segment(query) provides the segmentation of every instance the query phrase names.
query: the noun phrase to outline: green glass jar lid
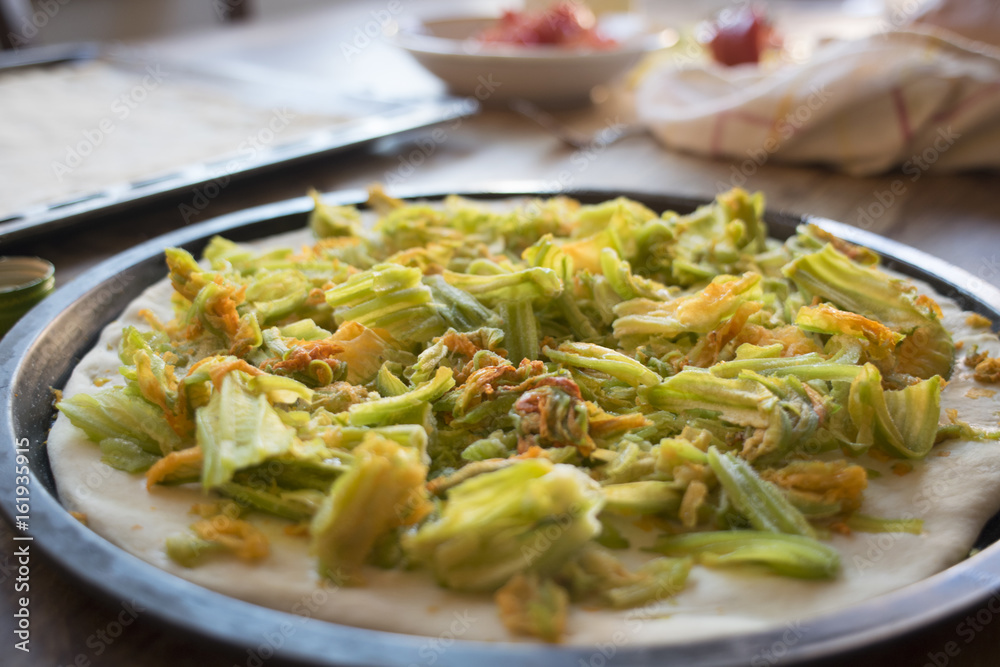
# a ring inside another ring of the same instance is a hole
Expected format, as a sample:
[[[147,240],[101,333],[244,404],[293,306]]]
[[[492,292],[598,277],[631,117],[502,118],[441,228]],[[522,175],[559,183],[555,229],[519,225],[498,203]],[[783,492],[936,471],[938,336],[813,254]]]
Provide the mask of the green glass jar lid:
[[[0,257],[0,334],[5,333],[15,322],[53,290],[55,283],[55,268],[49,261],[35,257]]]

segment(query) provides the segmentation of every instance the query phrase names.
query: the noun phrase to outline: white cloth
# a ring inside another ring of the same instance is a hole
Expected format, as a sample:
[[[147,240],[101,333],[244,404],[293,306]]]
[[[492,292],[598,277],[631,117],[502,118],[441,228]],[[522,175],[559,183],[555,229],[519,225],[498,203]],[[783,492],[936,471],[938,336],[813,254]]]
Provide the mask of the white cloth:
[[[820,47],[806,64],[787,65],[771,71],[752,65],[732,67],[710,66],[652,72],[639,85],[635,104],[638,117],[666,147],[760,164],[770,159],[785,162],[826,164],[855,175],[873,174],[899,167],[912,175],[928,169],[947,170],[1000,167],[1000,48],[973,40],[929,23],[858,40],[833,42]]]
[[[943,28],[969,39],[1000,47],[1000,4],[995,0],[932,0],[914,20],[913,24],[932,25]]]

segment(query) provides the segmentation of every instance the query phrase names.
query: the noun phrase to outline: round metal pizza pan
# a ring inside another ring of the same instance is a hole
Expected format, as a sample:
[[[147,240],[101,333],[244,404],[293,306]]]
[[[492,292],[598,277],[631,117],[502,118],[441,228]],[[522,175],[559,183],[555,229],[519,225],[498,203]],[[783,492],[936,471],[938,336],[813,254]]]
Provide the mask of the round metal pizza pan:
[[[100,331],[149,285],[167,275],[161,252],[168,246],[182,246],[197,255],[216,233],[240,242],[303,227],[313,203],[305,197],[242,211],[168,233],[111,258],[60,289],[26,315],[0,342],[0,440],[0,499],[0,512],[13,526],[15,442],[30,450],[30,535],[33,544],[83,585],[115,598],[135,600],[172,631],[191,634],[236,647],[252,648],[267,644],[266,637],[284,636],[283,629],[293,624],[295,635],[274,648],[275,656],[307,664],[406,666],[426,663],[427,638],[350,627],[292,615],[227,597],[173,576],[125,552],[83,526],[61,506],[44,445],[54,413],[51,389],[62,387],[77,363],[94,343]],[[721,666],[727,665],[816,664],[860,664],[858,656],[873,655],[938,634],[946,638],[964,613],[984,606],[1000,589],[1000,545],[993,544],[1000,533],[1000,517],[991,519],[977,542],[980,553],[930,578],[835,613],[808,619],[805,625],[705,641],[657,646],[556,647],[525,643],[492,643],[457,640],[432,656],[436,665],[575,667],[607,664]],[[844,224],[817,218],[773,212],[766,216],[773,237],[785,238],[802,222],[814,222],[845,239],[877,250],[891,268],[926,281],[965,308],[1000,321],[1000,291],[958,268],[915,249]],[[438,199],[448,191],[483,199],[556,194],[539,183],[521,182],[434,192],[400,188],[392,193],[399,197]],[[624,194],[656,210],[689,211],[707,201],[647,192],[584,190],[564,193],[591,204]],[[363,204],[367,193],[353,190],[327,194],[326,201],[339,204]]]

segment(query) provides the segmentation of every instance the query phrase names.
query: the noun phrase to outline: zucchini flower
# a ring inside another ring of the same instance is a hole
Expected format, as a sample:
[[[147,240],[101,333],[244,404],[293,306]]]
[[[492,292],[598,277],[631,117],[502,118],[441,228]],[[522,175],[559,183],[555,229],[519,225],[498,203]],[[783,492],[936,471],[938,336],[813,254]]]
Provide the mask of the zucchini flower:
[[[231,371],[223,377],[220,389],[214,392],[208,404],[196,411],[196,440],[204,455],[202,474],[202,486],[207,489],[229,482],[236,471],[262,462],[268,458],[287,452],[295,438],[295,430],[285,424],[264,395],[256,395],[249,390],[240,371]]]
[[[766,568],[777,574],[802,579],[834,579],[840,568],[840,558],[837,551],[813,538],[796,535],[744,530],[695,533],[673,537],[660,537],[650,550],[670,556],[695,556],[700,564],[711,566],[751,565]]]
[[[119,371],[128,380],[130,385],[136,387],[147,401],[159,406],[172,429],[182,438],[189,438],[192,434],[194,426],[185,394],[184,385],[178,382],[174,373],[175,367],[168,363],[154,350],[145,337],[136,329],[130,326],[124,330],[119,356],[124,365]]]
[[[720,419],[733,424],[763,428],[770,423],[769,414],[778,398],[760,382],[744,377],[728,378],[719,377],[708,371],[691,369],[682,371],[662,382],[639,393],[654,408],[679,414],[686,411],[708,411],[718,413]]]
[[[828,243],[822,250],[797,258],[784,267],[783,273],[809,295],[818,296],[831,302],[838,307],[878,322],[892,330],[906,336],[895,351],[895,362],[892,371],[924,379],[937,375],[947,379],[951,373],[954,354],[954,347],[950,335],[940,321],[940,309],[929,297],[915,295],[915,288],[904,280],[892,278],[876,268],[860,266]]]
[[[581,309],[573,289],[575,273],[573,259],[556,244],[551,235],[546,235],[522,253],[522,258],[531,266],[546,268],[555,271],[562,282],[564,287],[563,291],[554,299],[553,304],[565,323],[579,339],[596,339],[600,334],[586,314]]]
[[[247,562],[259,561],[268,555],[270,548],[267,538],[258,528],[239,517],[239,509],[231,505],[227,507],[221,503],[216,513],[205,507],[199,507],[202,512],[202,518],[191,525],[190,532],[173,535],[167,538],[166,551],[169,557],[183,567],[196,567],[212,554],[228,554]]]
[[[743,303],[761,300],[763,293],[760,274],[748,272],[740,277],[726,275],[718,276],[701,291],[666,302],[659,302],[646,299],[636,299],[625,302],[615,307],[615,313],[620,316],[614,323],[614,336],[619,339],[642,336],[663,336],[671,338],[687,332],[706,334],[716,328],[722,321],[731,317]]]
[[[346,378],[348,371],[348,366],[334,357],[343,349],[328,339],[305,341],[282,337],[276,326],[262,333],[262,342],[267,351],[276,356],[259,362],[260,369],[272,374],[288,376],[311,387],[321,387]]]
[[[353,405],[349,409],[349,421],[353,426],[386,425],[396,423],[395,419],[412,409],[431,403],[441,397],[455,385],[453,374],[449,368],[438,368],[433,378],[402,394],[371,400]]]
[[[297,522],[311,519],[317,511],[320,502],[324,496],[323,492],[314,489],[296,490],[262,489],[263,484],[244,485],[232,482],[228,482],[216,488],[216,492],[235,501],[243,508],[249,508]]]
[[[261,326],[266,326],[290,317],[306,303],[312,285],[301,272],[296,270],[287,269],[278,271],[262,271],[255,273],[247,286],[245,301],[253,310]]]
[[[761,192],[750,195],[744,190],[737,188],[718,196],[716,202],[699,208],[688,215],[680,216],[672,212],[663,213],[662,219],[649,221],[637,232],[638,252],[634,258],[636,265],[651,268],[661,279],[682,285],[693,285],[733,271],[745,254],[760,253],[766,249],[766,227],[762,219],[764,203]]]
[[[500,319],[497,314],[487,308],[474,297],[463,290],[451,285],[440,275],[430,275],[423,278],[423,284],[429,288],[439,313],[448,326],[460,332],[466,332],[485,327],[494,327],[500,325]]]
[[[213,269],[217,271],[234,270],[241,273],[252,273],[255,268],[254,263],[254,253],[250,250],[221,236],[214,236],[209,242],[202,254],[203,258],[209,261]],[[290,251],[282,251],[284,253],[291,254]]]
[[[612,484],[602,487],[605,498],[605,509],[609,512],[622,515],[649,514],[663,514],[676,516],[681,503],[683,493],[673,482],[655,481],[637,481],[618,484]]]
[[[708,464],[733,505],[750,523],[757,530],[778,533],[815,537],[815,532],[803,515],[791,503],[775,485],[761,478],[749,463],[729,453],[721,454],[714,446],[708,449]]]
[[[805,386],[793,375],[785,379],[769,382],[771,390],[779,396],[779,400],[769,413],[769,425],[765,428],[759,429],[750,437],[745,440],[741,455],[749,461],[765,461],[770,462],[782,459],[797,448],[810,443],[826,414],[826,404],[815,389],[810,396],[816,399],[816,404],[798,394],[805,391]]]
[[[347,381],[353,384],[364,384],[376,375],[383,362],[392,356],[393,348],[383,335],[356,322],[346,322],[336,329],[330,340],[342,349],[333,356],[347,365]]]
[[[898,343],[904,339],[905,335],[894,331],[882,324],[858,314],[838,309],[826,304],[821,304],[813,307],[807,306],[800,307],[793,323],[806,331],[835,335],[840,334],[848,335],[867,342],[868,356],[873,359],[882,359],[889,355]]]
[[[218,282],[209,282],[199,291],[188,310],[186,318],[189,323],[198,322],[205,330],[231,345],[242,339],[255,337],[252,333],[249,337],[245,330],[248,326],[252,329],[256,322],[250,324],[249,319],[253,314],[248,314],[248,321],[242,323],[238,308],[245,300],[245,287],[228,280],[222,280]]]
[[[320,574],[341,585],[363,585],[362,567],[373,553],[378,542],[398,529],[421,520],[431,509],[425,488],[427,467],[422,461],[419,451],[372,433],[366,436],[362,444],[352,450],[353,460],[348,470],[336,480],[311,523],[312,550],[318,557]]]
[[[825,506],[829,515],[853,512],[860,508],[864,489],[867,487],[867,473],[862,466],[849,464],[843,460],[837,461],[794,461],[780,469],[763,471],[761,477],[781,487],[792,502],[801,509],[806,506],[814,507]]]
[[[646,222],[659,218],[655,212],[639,202],[623,197],[618,198],[597,204],[581,206],[576,216],[577,227],[573,234],[577,236],[588,236],[599,232],[612,225],[618,226],[630,236]]]
[[[550,579],[542,579],[534,572],[525,574],[520,573],[511,578],[505,585],[496,592],[495,599],[501,620],[505,627],[513,633],[537,637],[548,642],[558,642],[565,630],[569,601],[568,592]]]
[[[507,272],[488,275],[482,275],[445,271],[442,275],[447,283],[468,293],[486,305],[492,307],[504,302],[531,300],[545,298],[553,298],[562,292],[563,284],[556,272],[551,269],[536,267],[532,267],[519,271]]]
[[[379,212],[381,216],[374,229],[381,237],[387,251],[391,253],[411,248],[425,246],[433,242],[463,242],[463,236],[461,232],[450,225],[446,213],[427,205],[403,205],[388,210]]]
[[[601,273],[601,254],[604,248],[611,248],[622,258],[634,258],[636,251],[636,232],[644,223],[657,218],[655,213],[641,204],[622,197],[602,204],[582,207],[577,217],[578,225],[574,233],[574,237],[586,236],[578,240],[570,241],[563,245],[563,251],[571,257],[578,268],[596,274]]]
[[[543,354],[552,360],[565,366],[587,368],[603,372],[634,387],[656,385],[662,381],[659,375],[636,360],[621,353],[595,344],[568,342],[553,350],[547,347],[543,349]]]
[[[445,271],[442,276],[448,284],[466,292],[487,306],[499,306],[509,358],[515,363],[523,359],[536,359],[538,354],[538,323],[532,305],[532,301],[557,297],[563,290],[563,283],[554,269],[533,267],[518,271],[507,271],[498,267],[497,272],[486,275]]]
[[[370,328],[385,329],[396,339],[405,342],[425,342],[444,331],[444,322],[434,306],[431,290],[421,283],[421,273],[418,269],[392,264],[378,264],[372,268],[352,276],[346,282],[327,291],[325,295],[327,304],[334,308],[334,317],[338,324],[354,321]]]
[[[877,265],[880,260],[879,255],[871,249],[848,242],[836,236],[815,224],[806,224],[797,226],[795,236],[789,238],[786,245],[795,256],[821,250],[825,245],[830,244],[837,250],[859,264],[865,266]]]
[[[314,189],[308,192],[314,203],[314,208],[309,217],[309,227],[317,238],[321,238],[361,235],[361,215],[354,206],[335,206],[326,204],[322,201],[320,193]]]
[[[759,352],[761,348],[745,343],[737,351],[737,359],[730,361],[716,363],[709,369],[712,375],[725,378],[736,378],[747,372],[751,372],[765,376],[783,377],[792,376],[802,381],[816,380],[833,381],[852,381],[860,371],[860,367],[852,363],[842,363],[839,358],[827,359],[819,353],[810,353],[784,357],[772,356],[742,356],[756,348]]]
[[[762,218],[765,206],[763,193],[757,192],[751,195],[740,188],[735,188],[716,197],[717,214],[726,227],[727,235],[735,246],[752,253],[762,252],[766,249],[767,229]]]
[[[306,318],[288,324],[279,328],[279,333],[283,336],[307,341],[318,340],[329,337],[331,332],[317,325],[312,319]]]
[[[367,205],[380,216],[384,216],[395,210],[406,207],[406,203],[402,200],[392,197],[386,193],[381,184],[374,184],[368,188],[368,196]]]
[[[462,333],[450,329],[443,335],[434,339],[432,343],[421,352],[416,361],[404,372],[411,382],[417,383],[425,381],[433,376],[437,368],[444,366],[450,367],[456,375],[462,372],[470,361],[479,369],[474,360],[481,359],[480,353],[485,350],[492,354],[485,355],[495,360],[500,359],[498,353],[504,351],[500,348],[505,334],[499,329],[485,327],[474,331]]]
[[[170,425],[162,409],[150,403],[141,396],[137,388],[111,387],[92,394],[81,393],[58,402],[56,408],[68,417],[73,425],[82,430],[91,441],[99,443],[108,438],[128,441],[147,453],[159,456],[184,448],[186,444]]]
[[[148,452],[132,441],[119,438],[105,438],[99,442],[102,462],[116,469],[132,473],[144,472],[162,459],[160,455]]]
[[[558,579],[566,584],[575,598],[588,598],[597,597],[599,602],[616,609],[623,609],[656,602],[672,596],[684,589],[692,563],[692,558],[670,558],[660,557],[650,560],[637,570],[632,573],[616,558],[605,550],[589,544],[581,553],[561,571]]]
[[[603,248],[600,255],[601,272],[615,292],[624,300],[629,300],[641,297],[663,301],[670,299],[670,293],[667,287],[655,281],[632,274],[630,262],[621,259],[613,248]]]
[[[568,234],[581,207],[577,200],[563,196],[558,196],[544,199],[533,199],[509,214],[498,216],[490,229],[496,239],[502,239],[508,250],[517,253],[521,252],[547,234],[558,236],[564,236]]]
[[[848,405],[850,416],[857,430],[857,442],[863,445],[876,447],[889,455],[902,458],[919,459],[925,458],[935,443],[940,415],[940,395],[942,380],[938,375],[900,390],[884,390],[881,375],[874,365],[866,364],[851,386]]]
[[[518,450],[524,452],[532,446],[553,447],[573,446],[586,456],[596,447],[589,433],[589,419],[588,406],[581,398],[578,387],[568,378],[552,378],[553,383],[532,388],[522,394],[513,406],[513,410],[517,417]]]
[[[451,489],[439,518],[423,525],[417,533],[404,537],[404,548],[416,561],[427,564],[444,587],[467,591],[492,591],[502,586],[518,573],[536,572],[543,576],[555,572],[582,546],[600,533],[601,526],[596,517],[603,505],[603,497],[597,483],[575,466],[554,463],[542,458],[526,459],[497,471],[476,476]]]
[[[166,261],[169,271],[169,277],[175,291],[189,301],[193,301],[204,286],[212,281],[213,275],[205,272],[189,252],[180,248],[168,248],[165,252]]]
[[[653,603],[674,596],[686,587],[688,577],[693,561],[689,558],[668,558],[663,557],[650,560],[631,575],[629,583],[605,590],[602,596],[612,608],[619,609],[635,608],[641,605]]]
[[[265,350],[274,356],[258,360],[258,365],[267,372],[289,375],[313,387],[321,387],[343,378],[354,384],[362,384],[371,380],[378,372],[381,365],[392,353],[392,347],[380,334],[356,322],[345,322],[333,335],[317,327],[311,330],[306,327],[286,327],[280,330],[273,327],[262,335]],[[296,333],[305,334],[306,338],[297,338]]]

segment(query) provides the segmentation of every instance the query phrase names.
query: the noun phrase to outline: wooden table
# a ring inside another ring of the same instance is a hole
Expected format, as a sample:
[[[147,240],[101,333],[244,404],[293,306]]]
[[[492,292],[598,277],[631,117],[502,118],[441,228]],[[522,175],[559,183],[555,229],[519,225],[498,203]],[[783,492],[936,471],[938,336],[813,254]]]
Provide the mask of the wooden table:
[[[328,190],[360,187],[398,175],[407,185],[445,191],[510,180],[533,180],[570,187],[646,190],[709,197],[734,184],[765,191],[771,208],[814,214],[862,226],[956,263],[985,282],[1000,285],[1000,180],[995,173],[926,174],[895,196],[882,215],[869,221],[862,213],[885,197],[902,174],[857,179],[822,169],[765,164],[741,182],[731,164],[665,151],[645,136],[575,154],[532,123],[505,110],[491,110],[446,128],[444,141],[427,142],[430,133],[384,141],[369,151],[339,155],[226,187],[195,222],[249,206],[302,195],[310,187]],[[193,665],[245,665],[250,657],[245,649],[216,646],[177,633],[142,614],[115,636],[126,600],[109,600],[85,590],[43,558],[31,561],[32,652],[28,655],[12,650],[15,567],[10,529],[0,521],[0,661],[0,665],[141,665],[151,667]],[[380,42],[369,46],[353,63],[345,63],[337,43],[365,21],[370,8],[353,1],[322,13],[263,27],[253,24],[197,36],[175,38],[147,46],[166,59],[238,63],[294,72],[296,76],[317,76],[348,88],[364,85],[369,94],[406,96],[439,92],[441,87],[400,54]],[[59,283],[65,284],[96,263],[128,247],[184,224],[178,208],[182,200],[112,217],[81,230],[57,234],[4,251],[10,254],[36,254],[55,261]],[[994,665],[1000,663],[1000,622],[984,630],[954,658],[940,652],[954,637],[958,619],[934,632],[853,664],[943,665]],[[629,117],[619,104],[609,102],[591,109],[560,114],[561,121],[583,130],[596,130]],[[411,172],[399,167],[414,150],[424,158]]]

